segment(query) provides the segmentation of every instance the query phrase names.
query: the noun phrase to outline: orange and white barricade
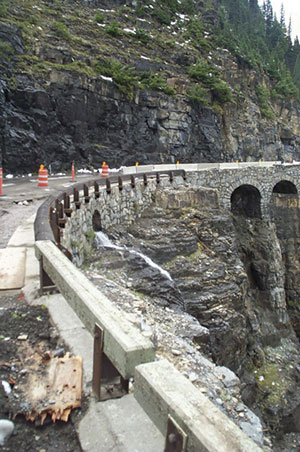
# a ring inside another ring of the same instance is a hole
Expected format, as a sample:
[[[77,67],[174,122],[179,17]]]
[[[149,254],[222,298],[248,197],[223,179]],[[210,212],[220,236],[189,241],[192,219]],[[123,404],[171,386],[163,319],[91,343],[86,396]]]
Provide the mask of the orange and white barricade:
[[[106,162],[103,162],[102,167],[101,177],[108,177],[109,175],[109,167]]]
[[[48,187],[48,170],[44,168],[44,165],[40,165],[40,168],[38,172],[38,187]]]

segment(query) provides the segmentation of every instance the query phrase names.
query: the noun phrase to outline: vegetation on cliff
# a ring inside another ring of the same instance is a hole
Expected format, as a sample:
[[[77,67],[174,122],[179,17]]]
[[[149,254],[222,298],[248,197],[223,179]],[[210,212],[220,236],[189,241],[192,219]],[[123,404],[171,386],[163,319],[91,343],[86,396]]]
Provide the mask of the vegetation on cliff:
[[[183,94],[194,102],[221,106],[229,102],[236,102],[239,96],[246,88],[243,84],[235,83],[226,71],[223,53],[230,52],[240,66],[254,69],[262,75],[267,74],[269,78],[268,84],[263,80],[257,91],[258,101],[262,114],[268,118],[273,118],[269,103],[279,98],[284,99],[297,98],[300,85],[300,48],[298,37],[292,44],[290,27],[286,27],[283,16],[277,21],[269,0],[261,10],[255,0],[225,0],[202,2],[190,0],[179,1],[175,0],[139,1],[133,6],[124,4],[118,7],[111,1],[101,8],[102,1],[96,2],[98,8],[90,8],[81,3],[73,3],[62,1],[20,1],[2,0],[0,7],[1,24],[17,25],[24,44],[23,50],[8,36],[1,36],[0,57],[2,69],[6,71],[11,87],[17,87],[16,75],[28,73],[37,78],[47,79],[52,71],[73,71],[92,77],[111,77],[113,82],[130,101],[136,89],[149,89],[161,91],[169,95]]]

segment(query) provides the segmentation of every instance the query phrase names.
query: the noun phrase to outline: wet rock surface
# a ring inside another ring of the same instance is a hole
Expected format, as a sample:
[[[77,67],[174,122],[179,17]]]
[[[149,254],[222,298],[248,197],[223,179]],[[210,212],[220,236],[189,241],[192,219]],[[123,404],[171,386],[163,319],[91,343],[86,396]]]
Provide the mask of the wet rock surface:
[[[129,226],[115,226],[106,231],[114,246],[101,246],[93,251],[85,265],[85,272],[120,308],[127,312],[130,320],[139,326],[145,335],[150,336],[157,348],[157,357],[166,357],[224,411],[238,423],[242,429],[267,447],[273,442],[272,451],[296,450],[300,443],[298,423],[299,397],[299,345],[288,315],[285,302],[285,267],[282,261],[280,245],[273,222],[234,216],[222,209],[205,207],[161,208],[158,199],[156,205],[144,211],[142,217]],[[150,257],[163,271],[146,263],[144,259],[131,252],[132,249]],[[267,436],[262,436],[262,424]],[[171,280],[166,276],[165,271],[171,276]],[[283,440],[288,433],[287,443]]]

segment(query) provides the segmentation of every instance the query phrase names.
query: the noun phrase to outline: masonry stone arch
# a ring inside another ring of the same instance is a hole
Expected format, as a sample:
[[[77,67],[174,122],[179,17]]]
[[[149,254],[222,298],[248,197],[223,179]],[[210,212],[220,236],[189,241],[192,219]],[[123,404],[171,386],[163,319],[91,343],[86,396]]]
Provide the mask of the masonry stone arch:
[[[232,180],[230,184],[226,185],[224,182],[220,181],[220,187],[219,189],[221,193],[221,199],[224,207],[231,211],[232,199],[232,195],[239,187],[244,186],[251,186],[256,189],[259,194],[262,213],[264,212],[265,208],[265,203],[264,205],[266,190],[266,184],[262,182],[259,178],[252,174],[248,175],[243,174],[243,177],[237,177],[236,180]],[[223,184],[224,188],[221,188]]]
[[[98,210],[95,210],[93,214],[92,221],[93,230],[96,232],[98,232],[102,230],[102,227],[101,218],[100,214]]]
[[[296,185],[292,182],[288,180],[280,180],[273,188],[273,193],[292,194],[297,194],[298,192]]]
[[[232,213],[244,216],[250,218],[261,218],[261,196],[260,192],[257,188],[252,185],[248,184],[243,184],[234,190],[231,196],[231,209]]]

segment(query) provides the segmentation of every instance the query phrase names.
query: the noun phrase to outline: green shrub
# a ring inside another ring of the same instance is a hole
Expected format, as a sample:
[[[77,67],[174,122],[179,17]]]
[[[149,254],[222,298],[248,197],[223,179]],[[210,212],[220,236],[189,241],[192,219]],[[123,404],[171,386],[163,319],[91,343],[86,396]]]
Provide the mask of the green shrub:
[[[171,18],[168,12],[165,10],[161,8],[156,8],[152,10],[152,14],[161,24],[170,25],[171,21]]]
[[[28,20],[31,24],[36,25],[38,24],[38,20],[36,16],[32,15],[31,14],[28,18]]]
[[[11,44],[1,41],[0,42],[0,56],[1,60],[3,58],[7,59],[8,58],[14,54],[14,50]]]
[[[142,0],[139,0],[136,6],[135,11],[136,17],[140,17],[141,18],[145,17],[146,13],[146,10],[145,5],[144,5]]]
[[[3,18],[7,16],[7,7],[5,3],[1,3],[0,6],[0,17]]]
[[[53,21],[52,27],[51,25],[52,30],[56,32],[58,36],[59,36],[67,40],[71,39],[70,38],[70,35],[66,25],[65,24],[61,22],[55,21],[54,23]]]
[[[270,90],[265,86],[263,85],[258,85],[256,88],[256,93],[258,100],[260,111],[262,116],[268,119],[273,119],[274,115],[270,107],[269,103],[271,96]]]
[[[181,5],[179,7],[180,12],[184,14],[190,15],[191,16],[195,14],[195,10],[194,1],[192,0],[183,0],[181,3]]]
[[[198,49],[207,50],[209,50],[211,46],[204,36],[204,28],[202,24],[198,18],[191,18],[184,33],[185,37],[191,40],[192,44]]]
[[[228,85],[225,81],[221,80],[218,80],[214,82],[215,83],[211,86],[212,96],[213,94],[213,99],[222,105],[228,102],[232,102],[232,98],[231,91]]]
[[[94,66],[96,73],[106,76],[112,77],[114,82],[121,92],[130,100],[134,99],[133,98],[134,91],[137,86],[138,82],[138,77],[136,76],[134,68],[128,66],[116,61],[105,59],[107,60],[98,61]]]
[[[158,0],[157,3],[159,5],[167,10],[172,12],[173,13],[177,12],[179,5],[179,4],[177,0]]]
[[[105,28],[105,32],[109,34],[114,37],[120,37],[122,34],[121,30],[120,30],[116,21],[114,20],[113,20],[110,25],[109,25]]]
[[[12,77],[9,78],[8,81],[9,86],[12,91],[16,90],[18,86],[18,82],[16,78],[12,76]]]
[[[150,40],[151,38],[149,34],[148,34],[143,30],[139,28],[136,28],[136,32],[134,36],[136,39],[145,44],[147,44]]]
[[[55,9],[59,11],[62,11],[62,5],[60,1],[59,0],[55,0]]]
[[[168,86],[162,75],[158,74],[148,73],[144,73],[141,82],[141,87],[146,88],[154,90],[161,91],[168,95],[174,95],[175,91],[172,87]]]
[[[102,13],[98,12],[95,17],[94,21],[97,23],[104,23],[105,19],[104,15]]]
[[[213,100],[217,102],[222,105],[227,102],[232,102],[232,97],[230,89],[228,85],[225,81],[220,78],[218,69],[213,66],[209,63],[204,61],[205,60],[200,60],[197,64],[189,67],[188,71],[191,78],[201,83],[207,88],[209,88],[212,94]]]
[[[288,78],[289,77],[282,79],[276,84],[275,89],[276,91],[281,97],[286,98],[290,98],[295,97],[295,99],[298,95],[298,90],[297,88],[290,77]]]
[[[208,98],[207,100],[208,93],[207,89],[197,84],[189,88],[186,93],[187,97],[192,101],[200,104],[207,105],[208,103]]]
[[[203,60],[199,60],[198,63],[189,67],[188,72],[191,78],[199,82],[205,83],[208,87],[213,85],[215,80],[218,76],[219,75],[217,69],[212,66],[212,65],[208,63]]]

